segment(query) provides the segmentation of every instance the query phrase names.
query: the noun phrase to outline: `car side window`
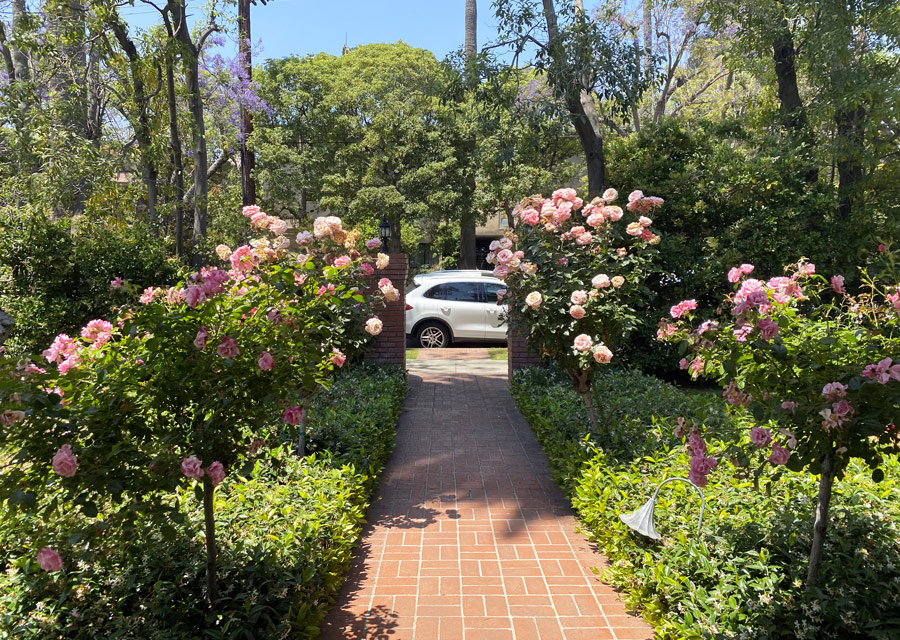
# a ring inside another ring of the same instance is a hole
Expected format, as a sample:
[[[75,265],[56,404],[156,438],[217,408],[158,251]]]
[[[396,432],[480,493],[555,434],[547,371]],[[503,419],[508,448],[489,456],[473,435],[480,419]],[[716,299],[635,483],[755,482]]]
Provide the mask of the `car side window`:
[[[497,293],[499,291],[506,288],[506,286],[495,283],[483,283],[484,288],[487,302],[495,302]]]
[[[445,282],[432,287],[425,295],[425,297],[434,299],[451,301],[468,302],[481,302],[480,283],[458,282]]]

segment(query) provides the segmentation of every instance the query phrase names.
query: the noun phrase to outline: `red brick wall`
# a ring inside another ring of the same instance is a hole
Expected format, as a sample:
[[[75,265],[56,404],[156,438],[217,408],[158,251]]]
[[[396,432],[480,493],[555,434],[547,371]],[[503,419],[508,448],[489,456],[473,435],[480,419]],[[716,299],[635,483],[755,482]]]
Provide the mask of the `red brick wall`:
[[[533,366],[543,366],[543,359],[533,351],[528,343],[525,331],[520,328],[514,328],[510,327],[508,330],[508,374],[511,379],[514,370],[521,368]]]
[[[383,330],[370,345],[365,357],[369,361],[399,365],[406,368],[405,313],[405,300],[406,282],[408,271],[408,258],[406,254],[390,254],[390,264],[385,270],[376,270],[375,274],[369,278],[369,289],[368,293],[377,292],[377,282],[382,278],[389,278],[400,293],[400,297],[397,301],[386,303],[386,307],[374,311],[383,322]]]

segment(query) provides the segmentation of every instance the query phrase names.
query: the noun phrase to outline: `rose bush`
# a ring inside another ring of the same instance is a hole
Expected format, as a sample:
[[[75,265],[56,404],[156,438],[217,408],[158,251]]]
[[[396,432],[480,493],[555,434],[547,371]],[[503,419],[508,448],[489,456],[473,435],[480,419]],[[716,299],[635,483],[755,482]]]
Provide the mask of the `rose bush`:
[[[204,267],[176,287],[145,289],[139,306],[123,310],[114,323],[94,319],[75,338],[60,334],[43,354],[49,371],[35,362],[6,360],[0,383],[0,406],[6,427],[0,431],[0,448],[10,456],[10,465],[0,477],[0,497],[13,505],[42,509],[44,519],[76,507],[85,516],[84,527],[68,536],[69,544],[84,543],[88,560],[91,537],[116,533],[139,535],[135,522],[150,515],[164,536],[173,537],[184,516],[168,497],[183,483],[192,483],[203,502],[206,522],[208,599],[215,600],[215,558],[214,489],[239,462],[259,449],[258,442],[273,439],[297,443],[302,454],[304,419],[310,397],[345,357],[357,354],[372,332],[372,299],[363,297],[368,270],[385,267],[387,258],[375,248],[358,250],[359,233],[343,231],[339,218],[317,218],[313,234],[298,235],[299,254],[288,250],[284,221],[247,206],[244,211],[252,226],[267,234],[233,250],[222,246],[216,251],[232,268]],[[55,551],[48,541],[37,537],[28,543]]]
[[[658,197],[645,197],[639,190],[630,193],[625,210],[613,204],[619,195],[612,188],[586,205],[571,188],[554,191],[551,198],[533,196],[522,201],[515,210],[516,228],[503,239],[492,244],[488,261],[495,265],[494,274],[506,282],[507,290],[499,301],[508,304],[510,325],[524,330],[532,346],[541,354],[550,357],[563,368],[584,399],[592,428],[596,429],[597,423],[589,389],[594,370],[613,361],[614,351],[641,322],[638,310],[645,306],[650,293],[644,283],[660,237],[652,231],[652,220],[647,216],[664,202]]]
[[[900,407],[900,287],[893,279],[887,287],[862,273],[863,288],[856,296],[846,292],[843,276],[817,276],[815,266],[804,259],[786,268],[787,275],[757,280],[753,265],[745,264],[732,268],[726,276],[736,290],[721,303],[719,318],[692,323],[696,303],[685,301],[670,309],[671,320],[660,320],[658,339],[680,342],[682,368],[689,369],[694,377],[703,376],[715,379],[724,387],[724,396],[730,405],[747,408],[756,421],[748,434],[730,434],[731,445],[723,454],[740,467],[748,467],[760,452],[763,463],[821,476],[806,588],[815,586],[822,557],[834,479],[841,479],[851,458],[861,458],[871,468],[875,482],[883,478],[883,456],[900,450],[896,421]],[[698,484],[704,483],[708,470],[691,478]],[[703,442],[696,432],[689,435],[696,442]]]

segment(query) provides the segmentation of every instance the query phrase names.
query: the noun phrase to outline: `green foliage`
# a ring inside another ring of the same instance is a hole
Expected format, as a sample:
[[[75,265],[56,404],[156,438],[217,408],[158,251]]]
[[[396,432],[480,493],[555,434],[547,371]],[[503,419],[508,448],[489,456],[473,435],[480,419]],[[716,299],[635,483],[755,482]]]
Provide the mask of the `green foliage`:
[[[16,317],[16,326],[6,347],[13,354],[32,354],[47,348],[56,334],[71,333],[91,319],[111,316],[116,306],[126,301],[125,296],[112,290],[109,283],[117,276],[139,285],[172,283],[179,265],[168,257],[164,243],[142,225],[118,226],[81,218],[76,221],[52,219],[48,216],[15,209],[5,209],[0,214],[0,307]]]
[[[310,412],[310,428],[314,434],[328,430],[336,436],[330,442],[339,453],[324,450],[301,460],[280,448],[264,449],[223,482],[218,493],[220,597],[212,613],[203,606],[203,514],[189,488],[175,495],[173,504],[184,517],[172,530],[158,528],[148,521],[140,520],[141,536],[123,536],[111,529],[98,543],[96,552],[82,564],[69,566],[62,575],[40,572],[31,556],[13,552],[23,532],[33,529],[33,517],[13,509],[4,511],[0,535],[0,565],[7,570],[0,574],[0,637],[27,640],[58,638],[139,637],[157,640],[208,638],[313,638],[342,581],[373,485],[393,444],[394,428],[405,396],[406,380],[402,370],[367,365],[356,367],[338,376],[331,388],[316,397]]]
[[[695,536],[700,499],[686,485],[666,485],[657,503],[654,521],[664,540],[656,542],[629,531],[617,516],[637,509],[662,479],[683,475],[690,456],[673,434],[679,417],[745,432],[750,419],[746,414],[730,415],[721,399],[709,393],[687,393],[648,376],[626,371],[609,371],[595,377],[593,389],[602,435],[588,435],[583,411],[565,377],[555,370],[530,369],[517,371],[510,389],[548,454],[556,478],[566,490],[588,533],[612,563],[601,575],[622,591],[627,603],[653,624],[660,640],[740,638],[759,640],[818,638],[891,639],[900,634],[900,607],[894,595],[900,576],[900,538],[896,523],[900,515],[900,464],[893,456],[884,460],[893,478],[876,484],[868,470],[853,462],[835,495],[828,548],[818,587],[809,594],[803,589],[817,487],[812,477],[791,473],[763,476],[757,489],[741,472],[731,476],[717,469],[706,488],[707,509],[700,537]],[[710,447],[714,455],[724,444],[711,440]]]

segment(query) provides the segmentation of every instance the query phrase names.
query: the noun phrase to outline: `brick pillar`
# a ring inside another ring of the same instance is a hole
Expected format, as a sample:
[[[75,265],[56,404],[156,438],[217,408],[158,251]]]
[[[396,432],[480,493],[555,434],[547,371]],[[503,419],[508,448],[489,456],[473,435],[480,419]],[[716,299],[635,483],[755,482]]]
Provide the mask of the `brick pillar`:
[[[514,327],[508,327],[508,375],[511,380],[514,370],[526,367],[539,366],[543,366],[543,360],[531,347],[527,340],[527,334],[522,328]]]
[[[406,364],[405,315],[405,298],[406,282],[408,271],[408,258],[406,254],[390,254],[390,265],[385,269],[376,271],[374,275],[369,278],[369,288],[367,295],[377,291],[377,282],[382,278],[389,278],[400,293],[400,297],[397,301],[386,303],[385,307],[375,310],[376,315],[383,321],[383,330],[370,345],[364,358],[369,361],[399,365],[405,368]]]

